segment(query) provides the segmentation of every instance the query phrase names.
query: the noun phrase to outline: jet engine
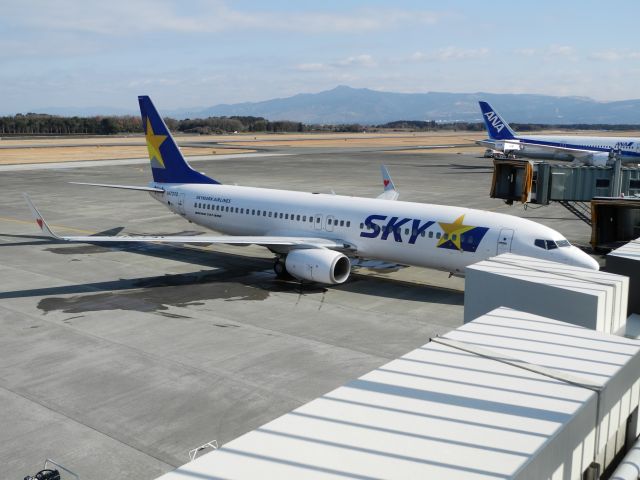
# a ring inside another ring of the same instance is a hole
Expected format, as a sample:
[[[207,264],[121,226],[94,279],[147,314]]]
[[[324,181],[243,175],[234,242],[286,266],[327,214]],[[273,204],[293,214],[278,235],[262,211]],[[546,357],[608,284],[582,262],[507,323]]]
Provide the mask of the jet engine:
[[[351,265],[349,259],[343,254],[332,250],[317,248],[311,249],[299,249],[293,250],[286,255],[285,265],[287,272],[294,277],[300,280],[304,280],[327,284],[340,284],[346,281],[349,276],[351,269]]]

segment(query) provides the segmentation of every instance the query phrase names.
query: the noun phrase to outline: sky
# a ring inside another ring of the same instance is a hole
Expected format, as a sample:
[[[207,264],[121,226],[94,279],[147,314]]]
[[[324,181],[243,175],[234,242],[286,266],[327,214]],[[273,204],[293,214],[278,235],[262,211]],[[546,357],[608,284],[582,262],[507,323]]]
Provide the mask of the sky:
[[[43,112],[49,107],[85,108],[98,106],[136,111],[136,96],[147,93],[161,109],[204,108],[217,104],[256,101],[327,90],[339,85],[393,92],[535,93],[562,96],[585,96],[604,101],[640,98],[640,37],[638,30],[640,3],[634,0],[611,2],[583,0],[523,2],[433,1],[271,1],[77,0],[0,0],[0,114]]]

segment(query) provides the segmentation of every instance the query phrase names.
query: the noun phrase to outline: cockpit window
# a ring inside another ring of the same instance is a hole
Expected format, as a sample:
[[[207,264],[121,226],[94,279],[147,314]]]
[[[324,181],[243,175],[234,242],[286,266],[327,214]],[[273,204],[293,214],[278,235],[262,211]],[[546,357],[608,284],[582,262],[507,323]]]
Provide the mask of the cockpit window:
[[[561,247],[567,247],[571,245],[568,241],[563,239],[558,241],[539,239],[535,239],[534,245],[540,248],[547,250],[552,250]]]

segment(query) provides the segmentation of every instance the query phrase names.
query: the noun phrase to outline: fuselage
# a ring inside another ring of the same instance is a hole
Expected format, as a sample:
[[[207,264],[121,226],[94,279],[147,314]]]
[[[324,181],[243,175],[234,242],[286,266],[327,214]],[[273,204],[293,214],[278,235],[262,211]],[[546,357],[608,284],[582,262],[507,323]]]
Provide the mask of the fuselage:
[[[431,268],[462,274],[466,266],[497,254],[511,252],[591,268],[598,268],[595,260],[567,242],[562,235],[552,229],[534,222],[514,216],[460,207],[366,198],[227,185],[171,184],[150,183],[153,187],[165,189],[164,193],[151,193],[153,197],[189,221],[218,232],[231,235],[278,236],[298,236],[339,240],[358,257]]]
[[[570,136],[533,135],[517,135],[515,139],[524,141],[528,145],[521,145],[516,154],[524,157],[570,161],[577,157],[569,152],[552,152],[548,147],[556,147],[581,150],[588,150],[605,157],[613,150],[619,153],[624,162],[631,163],[640,163],[640,138],[627,137]],[[536,144],[542,146],[536,148]]]

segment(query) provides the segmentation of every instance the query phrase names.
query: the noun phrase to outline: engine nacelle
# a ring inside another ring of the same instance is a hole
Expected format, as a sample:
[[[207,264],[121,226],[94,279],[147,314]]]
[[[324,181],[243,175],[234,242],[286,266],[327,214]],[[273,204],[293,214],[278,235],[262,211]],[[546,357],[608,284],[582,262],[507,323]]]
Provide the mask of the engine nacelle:
[[[586,164],[594,166],[606,166],[610,159],[609,153],[602,153],[595,153],[591,154],[589,158],[585,162]]]
[[[285,266],[288,273],[299,280],[304,280],[327,284],[340,284],[346,281],[351,271],[351,265],[349,259],[344,254],[331,250],[319,248],[313,248],[311,249],[299,249],[290,251],[286,257]]]

